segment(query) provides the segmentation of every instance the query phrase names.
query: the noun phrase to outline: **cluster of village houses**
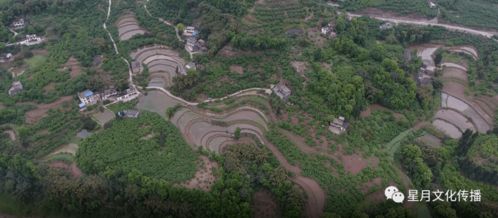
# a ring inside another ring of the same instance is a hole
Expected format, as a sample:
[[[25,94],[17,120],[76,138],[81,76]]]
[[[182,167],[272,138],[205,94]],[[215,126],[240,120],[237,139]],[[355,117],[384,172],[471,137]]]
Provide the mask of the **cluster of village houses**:
[[[89,106],[95,105],[100,102],[108,101],[119,102],[127,102],[136,98],[141,94],[134,88],[129,88],[123,92],[119,92],[114,89],[108,89],[100,93],[95,93],[90,90],[86,90],[77,94],[80,101],[79,106],[79,110],[85,110]]]
[[[206,42],[202,39],[199,38],[199,32],[195,27],[191,26],[187,26],[183,31],[183,35],[186,39],[185,49],[190,53],[205,52],[207,51],[207,47]]]
[[[43,43],[44,39],[43,38],[38,36],[35,34],[26,34],[24,40],[17,42],[5,45],[7,46],[22,45],[31,46]],[[18,30],[23,29],[26,27],[26,23],[23,17],[19,19],[15,20],[10,26],[12,30]]]
[[[343,116],[340,116],[329,122],[329,128],[328,126],[329,131],[335,134],[339,135],[345,133],[349,125],[349,124]],[[274,94],[279,98],[285,102],[287,102],[292,93],[292,92],[289,87],[282,83],[277,83],[279,84],[273,85],[270,87],[273,93]]]

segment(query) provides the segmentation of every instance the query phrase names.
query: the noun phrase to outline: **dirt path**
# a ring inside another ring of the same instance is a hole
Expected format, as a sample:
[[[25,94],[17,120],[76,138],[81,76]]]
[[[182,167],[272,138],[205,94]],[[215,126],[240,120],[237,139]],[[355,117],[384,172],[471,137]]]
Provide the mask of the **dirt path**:
[[[430,20],[424,19],[416,19],[396,17],[384,17],[379,15],[363,14],[359,14],[346,12],[347,16],[350,18],[366,16],[379,20],[396,23],[397,25],[398,23],[405,24],[423,26],[435,26],[444,28],[451,31],[463,32],[469,34],[483,36],[488,38],[492,38],[497,33],[495,32],[480,30],[455,25],[438,23],[433,23],[435,22]]]
[[[112,34],[108,31],[107,26],[107,24],[106,24],[109,19],[111,11],[112,4],[112,0],[108,0],[108,8],[105,22],[103,23],[103,27],[104,29],[107,33],[110,39],[111,40],[116,54],[119,54],[119,52],[116,44],[114,38],[113,40]]]
[[[112,0],[108,0],[108,8],[107,12],[106,19],[103,24],[103,27],[105,31],[109,37],[113,45],[114,50],[116,55],[118,55],[120,54],[118,48],[114,39],[112,35],[108,30],[106,22],[107,23],[108,21],[111,13],[112,7]],[[133,74],[130,63],[129,63],[127,59],[123,57],[120,58],[126,63],[126,64],[128,68],[128,72],[129,76],[128,80],[130,88],[134,89],[135,90],[140,93],[133,81]],[[119,101],[116,101],[112,103],[115,103]],[[138,95],[135,96],[138,97]],[[128,99],[131,100],[133,99]]]
[[[152,90],[158,90],[164,93],[170,97],[173,98],[183,104],[189,106],[196,106],[203,103],[208,103],[225,100],[231,97],[237,97],[251,95],[259,95],[259,92],[271,93],[272,92],[270,89],[262,88],[251,88],[239,91],[234,93],[220,98],[210,99],[200,102],[190,102],[183,99],[172,94],[172,93],[165,89],[160,87],[147,87],[147,89]]]
[[[306,217],[316,218],[321,217],[324,208],[326,195],[324,191],[316,181],[310,178],[302,176],[300,168],[292,165],[287,161],[284,155],[280,152],[276,146],[264,139],[264,143],[278,160],[280,164],[285,170],[294,174],[291,180],[298,185],[303,189],[307,196],[306,211]]]

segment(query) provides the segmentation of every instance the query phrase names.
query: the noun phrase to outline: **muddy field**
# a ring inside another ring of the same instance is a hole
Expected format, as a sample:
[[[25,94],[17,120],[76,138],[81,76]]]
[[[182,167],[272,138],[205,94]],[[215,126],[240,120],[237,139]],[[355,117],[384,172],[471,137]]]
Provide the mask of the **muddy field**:
[[[442,78],[454,78],[461,81],[466,85],[468,80],[467,74],[466,72],[466,68],[460,65],[453,64],[449,63],[445,63],[446,65],[444,68],[442,76]]]
[[[162,92],[160,91],[148,91],[148,94],[140,97],[139,99],[139,103],[137,104],[137,108],[141,110],[145,110],[153,112],[155,112],[160,115],[164,117],[166,116],[166,110],[173,107],[178,104],[180,104],[180,102],[168,96]]]

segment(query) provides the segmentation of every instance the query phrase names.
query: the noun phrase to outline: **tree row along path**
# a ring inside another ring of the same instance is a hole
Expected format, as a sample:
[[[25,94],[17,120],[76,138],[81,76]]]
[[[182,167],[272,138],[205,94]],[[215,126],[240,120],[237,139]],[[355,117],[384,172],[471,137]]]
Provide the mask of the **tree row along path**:
[[[268,94],[272,92],[270,89],[262,88],[251,88],[243,90],[238,91],[236,92],[220,98],[210,99],[200,102],[191,102],[174,95],[169,91],[164,88],[160,87],[150,86],[146,89],[153,90],[158,90],[173,98],[178,101],[187,106],[198,106],[199,104],[216,102],[217,101],[222,101],[232,97],[239,97],[251,95],[253,96],[256,95],[261,95],[260,92],[263,92]]]
[[[269,142],[263,137],[256,137],[263,142],[262,143],[266,145],[279,162],[282,167],[287,171],[293,174],[291,178],[292,181],[303,189],[307,196],[306,211],[306,217],[317,218],[321,216],[324,208],[326,195],[324,191],[316,181],[308,177],[301,176],[301,168],[292,165],[288,162],[283,154],[279,151],[277,147]],[[267,94],[271,94],[271,89],[261,88],[251,88],[239,91],[221,98],[209,99],[199,103],[186,101],[186,100],[174,95],[167,90],[161,87],[146,87],[146,89],[158,90],[187,106],[196,106],[202,103],[207,103],[226,100],[231,97],[238,97],[250,95],[262,95],[261,91]],[[110,17],[112,4],[112,0],[108,0],[109,4],[108,5],[107,16],[103,26],[104,29],[107,33],[113,45],[116,54],[119,55],[119,52],[116,43],[108,29],[106,24]],[[121,57],[128,67],[129,71],[129,82],[131,86],[136,87],[133,83],[133,76],[129,61],[125,57]],[[161,18],[155,18],[167,25],[174,27],[178,40],[183,42],[176,27],[169,22]],[[144,7],[149,16],[154,18],[148,10],[146,3],[150,0],[147,0]],[[203,116],[211,116],[207,113],[204,113]]]
[[[469,34],[483,36],[491,39],[494,35],[498,34],[497,32],[480,30],[470,28],[466,27],[449,24],[436,23],[433,20],[421,19],[399,18],[395,17],[385,17],[376,15],[366,14],[359,14],[346,12],[348,18],[352,18],[365,16],[379,20],[396,23],[415,25],[422,26],[435,26],[444,28],[451,31],[463,32]]]

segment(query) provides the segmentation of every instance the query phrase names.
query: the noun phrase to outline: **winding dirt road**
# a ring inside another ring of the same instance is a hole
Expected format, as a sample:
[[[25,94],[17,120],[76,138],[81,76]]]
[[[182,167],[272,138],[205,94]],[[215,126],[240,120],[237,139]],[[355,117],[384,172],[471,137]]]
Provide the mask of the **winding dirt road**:
[[[422,26],[435,26],[444,28],[451,31],[463,32],[469,34],[483,36],[491,39],[494,35],[498,34],[497,32],[480,30],[449,24],[435,23],[434,21],[425,19],[415,19],[403,18],[389,17],[385,17],[377,15],[365,14],[359,14],[346,12],[348,18],[360,17],[365,16],[379,20],[390,22],[398,24],[406,24]]]
[[[251,88],[243,90],[241,90],[223,97],[219,98],[210,99],[200,102],[190,102],[172,94],[171,92],[161,87],[158,87],[150,86],[145,89],[154,90],[158,90],[164,93],[170,97],[173,98],[178,101],[185,105],[190,106],[196,106],[203,103],[208,103],[225,100],[231,97],[239,97],[251,95],[260,95],[259,92],[264,92],[269,95],[272,91],[270,89],[260,88]]]
[[[306,211],[306,217],[311,218],[319,218],[323,213],[326,197],[325,192],[316,181],[308,177],[301,176],[301,169],[298,167],[292,165],[288,162],[283,154],[279,151],[277,147],[265,139],[263,143],[264,143],[268,149],[269,149],[279,162],[280,164],[285,170],[294,174],[291,178],[292,181],[303,189],[307,196]]]

